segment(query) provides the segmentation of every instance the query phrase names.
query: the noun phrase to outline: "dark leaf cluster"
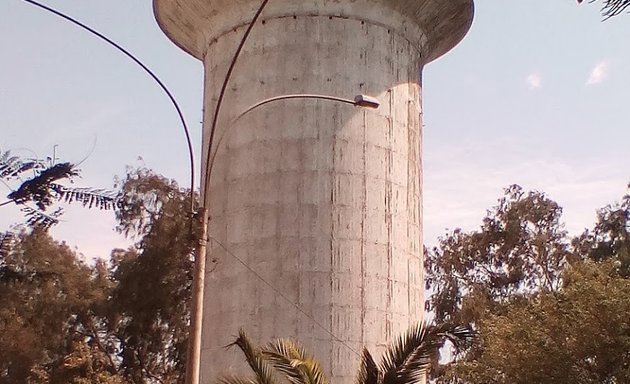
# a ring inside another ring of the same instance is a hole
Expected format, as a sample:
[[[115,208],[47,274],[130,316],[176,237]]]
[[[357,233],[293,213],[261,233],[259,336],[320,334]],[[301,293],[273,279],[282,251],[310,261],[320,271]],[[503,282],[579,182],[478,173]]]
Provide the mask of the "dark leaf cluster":
[[[34,202],[39,209],[43,211],[53,203],[56,190],[53,185],[56,181],[63,180],[71,180],[73,177],[78,176],[78,172],[75,168],[73,164],[65,162],[57,164],[42,170],[35,176],[25,181],[14,191],[9,194],[8,198],[18,204],[24,204],[28,202]]]
[[[12,156],[9,150],[5,152],[0,152],[0,179],[7,180],[16,179],[27,173],[36,173],[46,168],[45,162],[38,159],[29,159],[25,160],[17,156]]]
[[[65,185],[79,175],[79,171],[74,164],[68,162],[52,164],[48,161],[33,159],[24,160],[17,156],[13,156],[8,152],[0,153],[0,181],[12,190],[7,196],[8,201],[1,203],[0,207],[11,203],[19,206],[26,219],[25,225],[29,227],[38,227],[46,229],[58,223],[63,212],[62,208],[54,208],[53,205],[60,202],[69,203],[78,203],[87,208],[95,208],[103,210],[114,210],[120,208],[119,196],[107,190],[94,188],[69,187]],[[18,186],[13,190],[10,185],[19,180]]]

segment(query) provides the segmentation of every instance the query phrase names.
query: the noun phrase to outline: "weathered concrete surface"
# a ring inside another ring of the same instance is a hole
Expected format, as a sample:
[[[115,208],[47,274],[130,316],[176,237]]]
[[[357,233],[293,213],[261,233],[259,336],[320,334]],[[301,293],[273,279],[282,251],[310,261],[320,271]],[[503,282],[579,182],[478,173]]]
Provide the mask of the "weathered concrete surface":
[[[472,16],[472,0],[309,0],[272,0],[249,40],[238,63],[223,106],[217,136],[227,135],[220,146],[211,149],[218,153],[209,187],[210,234],[249,267],[245,266],[211,240],[206,280],[202,362],[202,383],[210,383],[219,374],[230,373],[243,366],[240,354],[223,350],[242,326],[259,343],[278,337],[296,337],[321,360],[335,383],[350,384],[356,375],[360,351],[364,345],[377,355],[394,337],[422,318],[423,310],[421,156],[421,70],[424,64],[452,47],[467,32]],[[155,0],[155,8],[160,25],[176,43],[205,62],[205,141],[221,84],[232,55],[258,2],[246,0]],[[232,119],[249,106],[268,97],[297,93],[310,93],[347,97],[362,93],[377,97],[382,104],[380,110],[367,110],[328,101],[293,100],[264,105],[231,126]]]

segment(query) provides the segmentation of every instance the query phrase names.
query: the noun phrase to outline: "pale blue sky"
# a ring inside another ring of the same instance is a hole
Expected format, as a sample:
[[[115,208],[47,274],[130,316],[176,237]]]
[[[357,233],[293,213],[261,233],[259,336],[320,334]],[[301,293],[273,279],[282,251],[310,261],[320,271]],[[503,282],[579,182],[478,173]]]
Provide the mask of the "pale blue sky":
[[[564,207],[567,226],[574,234],[593,223],[596,209],[621,197],[630,178],[628,106],[630,91],[630,15],[623,15],[602,24],[597,5],[578,5],[572,0],[477,0],[476,20],[469,34],[457,48],[424,69],[425,139],[424,143],[425,243],[433,244],[446,227],[476,228],[486,209],[493,205],[504,187],[512,183],[543,190]],[[188,166],[184,137],[169,101],[147,75],[119,53],[87,33],[20,0],[0,1],[0,148],[29,156],[30,150],[45,158],[57,144],[60,158],[76,162],[91,154],[81,166],[83,177],[76,184],[111,187],[114,174],[122,175],[126,165],[145,165],[187,184]],[[198,148],[200,140],[202,65],[178,49],[160,32],[153,18],[150,1],[108,0],[49,0],[45,2],[83,21],[125,46],[159,74],[182,104]],[[106,256],[112,247],[126,243],[112,231],[112,214],[71,208],[54,233],[77,247],[88,256]],[[19,219],[15,211],[3,208],[0,214],[0,229]]]

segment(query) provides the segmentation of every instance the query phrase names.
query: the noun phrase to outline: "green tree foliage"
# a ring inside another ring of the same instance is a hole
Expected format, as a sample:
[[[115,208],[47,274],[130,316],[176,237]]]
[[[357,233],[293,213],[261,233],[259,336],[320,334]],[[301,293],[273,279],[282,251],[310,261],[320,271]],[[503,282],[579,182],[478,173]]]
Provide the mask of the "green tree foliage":
[[[438,323],[449,322],[472,325],[488,311],[492,311],[511,298],[540,290],[557,291],[561,284],[561,273],[573,257],[569,249],[569,239],[560,221],[562,209],[540,192],[524,192],[519,186],[511,186],[495,208],[489,211],[479,230],[466,233],[458,229],[440,240],[439,246],[425,253],[425,265],[427,276],[427,287],[434,292],[427,304],[427,309],[433,312]]]
[[[434,370],[438,383],[500,384],[517,383],[628,383],[628,370],[630,366],[630,328],[628,284],[628,234],[630,227],[630,198],[627,194],[620,203],[610,205],[599,211],[597,225],[572,240],[564,230],[560,221],[561,208],[539,192],[524,193],[520,188],[513,186],[506,190],[506,194],[484,220],[480,230],[467,233],[457,230],[440,240],[440,245],[426,254],[428,288],[434,292],[426,305],[434,312],[436,321],[461,321],[479,331],[479,341],[459,349],[455,362]]]
[[[55,242],[40,227],[5,241],[5,250],[0,256],[0,348],[0,383],[96,383],[109,384],[130,383],[178,383],[183,381],[189,317],[189,301],[193,244],[191,233],[191,217],[185,214],[190,208],[189,191],[181,189],[175,183],[145,170],[132,170],[122,182],[120,199],[125,202],[124,209],[118,210],[119,230],[137,238],[137,244],[129,250],[113,250],[111,262],[90,266],[80,261],[80,257],[66,246]]]
[[[139,238],[137,245],[130,250],[118,250],[113,253],[111,277],[117,284],[112,293],[112,310],[117,316],[115,333],[122,346],[119,356],[124,377],[132,383],[143,383],[158,380],[165,383],[181,382],[185,369],[185,357],[187,349],[190,312],[190,296],[192,280],[192,268],[195,236],[191,233],[192,217],[186,214],[190,206],[190,191],[178,187],[176,183],[146,170],[141,169],[129,172],[122,186],[122,209],[117,212],[120,232]]]
[[[102,264],[91,267],[80,261],[76,254],[65,245],[54,242],[44,231],[37,230],[30,233],[21,233],[16,241],[0,260],[0,364],[0,383],[73,383],[83,372],[73,371],[71,362],[65,360],[74,354],[78,345],[90,350],[91,359],[95,360],[106,352],[99,343],[97,324],[92,323],[102,310],[101,305],[108,293],[110,285]],[[99,365],[94,360],[91,365]]]
[[[589,384],[630,383],[630,299],[630,280],[618,277],[613,263],[596,264],[592,262],[578,264],[567,273],[563,289],[557,293],[542,293],[527,301],[514,302],[507,306],[501,314],[490,315],[480,322],[481,341],[479,358],[457,364],[449,375],[470,384],[521,384],[531,383],[552,384]]]
[[[630,192],[622,198],[621,202],[609,205],[598,211],[598,220],[594,228],[586,231],[580,236],[574,240],[574,245],[581,257],[591,259],[597,261],[614,260],[619,263],[619,272],[623,277],[630,278]]]

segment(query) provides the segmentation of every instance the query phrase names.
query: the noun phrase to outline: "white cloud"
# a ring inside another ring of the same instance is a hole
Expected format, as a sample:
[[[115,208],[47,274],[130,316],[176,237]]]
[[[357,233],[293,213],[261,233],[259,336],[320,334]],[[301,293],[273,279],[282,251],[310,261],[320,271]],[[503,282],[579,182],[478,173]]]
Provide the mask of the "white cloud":
[[[602,82],[607,78],[609,69],[609,64],[607,60],[603,60],[598,62],[592,70],[589,76],[588,80],[586,84],[589,85],[594,85],[598,84]]]
[[[538,73],[531,73],[527,78],[527,83],[529,88],[533,90],[533,89],[537,89],[541,87],[542,85],[542,76]]]

